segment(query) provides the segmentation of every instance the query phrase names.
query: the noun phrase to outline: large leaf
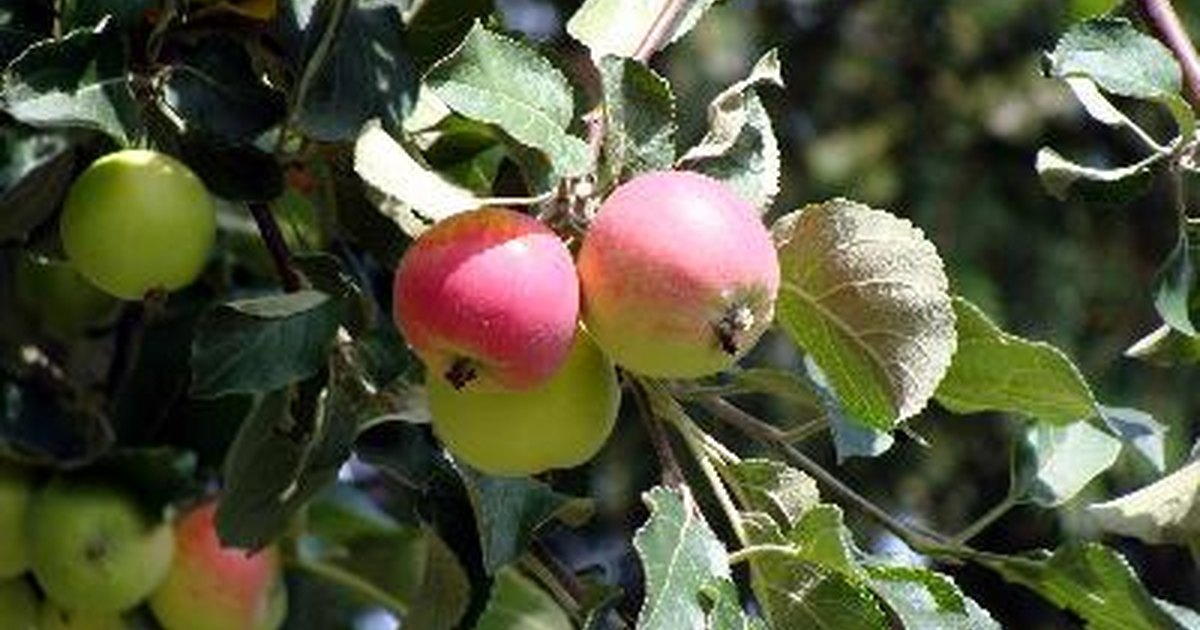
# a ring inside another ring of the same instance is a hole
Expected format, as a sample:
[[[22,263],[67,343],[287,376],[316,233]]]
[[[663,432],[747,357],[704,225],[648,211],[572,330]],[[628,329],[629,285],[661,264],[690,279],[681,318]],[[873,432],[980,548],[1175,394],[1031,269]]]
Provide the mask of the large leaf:
[[[475,630],[574,630],[571,619],[549,594],[514,568],[509,567],[501,570],[497,575],[485,610],[475,626]]]
[[[952,630],[1000,630],[1001,626],[982,608],[974,601],[964,595],[950,578],[930,570],[916,567],[872,566],[867,568],[872,588],[889,606],[905,627],[915,630],[923,629]]]
[[[1137,538],[1150,543],[1167,543],[1188,544],[1200,539],[1200,459],[1196,459],[1151,484],[1110,501],[1091,505],[1088,510],[1101,527],[1108,531]]]
[[[318,39],[311,48],[312,54],[307,63],[318,64],[298,106],[297,123],[308,136],[325,141],[352,140],[368,120],[378,118],[390,127],[397,127],[415,103],[418,81],[417,73],[407,53],[399,8],[394,3],[357,1],[342,3],[321,3],[328,7],[347,6],[341,16],[329,15],[332,11],[318,11],[309,32],[323,36],[330,27],[336,30],[329,40]],[[340,21],[331,27],[327,22],[338,17]]]
[[[406,38],[414,55],[421,66],[425,67],[444,57],[469,31],[477,19],[486,19],[494,10],[494,0],[422,0],[413,4],[406,17]]]
[[[1047,55],[1050,75],[1058,78],[1087,77],[1104,89],[1120,96],[1147,99],[1156,99],[1180,93],[1182,82],[1181,70],[1170,51],[1154,38],[1141,33],[1127,20],[1119,18],[1095,18],[1077,24],[1061,38],[1054,50]]]
[[[1157,101],[1165,105],[1174,117],[1184,138],[1192,138],[1195,132],[1195,120],[1193,111],[1181,94],[1182,86],[1182,71],[1169,49],[1154,38],[1139,32],[1126,18],[1102,17],[1079,22],[1062,37],[1053,51],[1047,55],[1048,75],[1068,80],[1082,77],[1092,80],[1102,89],[1120,96]],[[1095,107],[1089,107],[1089,113],[1097,113]]]
[[[693,28],[703,14],[716,0],[685,0],[681,13],[669,24],[659,24],[668,18],[667,12],[677,3],[672,0],[586,0],[567,23],[567,32],[589,48],[594,59],[599,59],[605,56],[633,57],[653,31],[666,28],[660,40],[663,45],[676,41]]]
[[[488,201],[475,197],[471,191],[450,182],[419,162],[376,121],[371,121],[364,127],[355,144],[354,155],[354,170],[368,186],[378,193],[377,207],[397,224],[406,234],[415,238],[435,223],[454,214],[482,207]]]
[[[731,577],[725,548],[699,516],[696,505],[680,491],[659,486],[645,493],[643,498],[650,510],[649,520],[635,533],[634,542],[644,570],[646,595],[639,615],[637,627],[641,630],[675,630],[704,628],[706,616],[699,595],[713,580]]]
[[[562,73],[530,46],[490,31],[477,23],[457,49],[429,70],[424,82],[451,109],[469,118],[496,125],[521,144],[544,152],[559,176],[581,175],[589,169],[592,160],[587,144],[566,131],[574,116],[574,100],[571,87]]]
[[[10,124],[0,130],[0,242],[25,239],[32,230],[47,219],[60,207],[75,173],[75,152],[68,136],[55,132],[45,132]]]
[[[1088,385],[1076,367],[1061,351],[1047,343],[1029,341],[1002,331],[977,307],[959,296],[953,303],[957,315],[958,349],[949,370],[936,392],[938,402],[955,413],[972,413],[984,411],[1001,411],[1025,415],[1055,424],[1067,424],[1096,415],[1096,403]]]
[[[1105,168],[1087,166],[1070,161],[1049,148],[1043,147],[1037,154],[1035,168],[1043,184],[1051,195],[1064,201],[1073,195],[1088,201],[1111,203],[1119,203],[1131,200],[1144,193],[1152,182],[1152,173],[1148,162],[1140,162],[1125,166]]]
[[[110,20],[105,20],[92,28],[73,31],[60,39],[45,40],[30,47],[8,65],[0,77],[0,108],[19,121],[35,126],[52,127],[84,127],[104,132],[124,145],[139,129],[139,110],[133,96],[125,66],[124,43]]]
[[[296,293],[227,303],[214,309],[200,322],[193,345],[191,393],[196,396],[214,397],[229,393],[249,393],[271,391],[311,376],[324,366],[339,323],[339,309],[336,301],[317,291],[302,291]]]
[[[782,218],[772,227],[780,255],[781,285],[776,322],[813,358],[851,416],[870,426],[885,430],[922,410],[947,369],[955,347],[954,314],[942,262],[934,247],[914,225],[889,213],[847,200],[840,199],[810,206]]]
[[[995,557],[982,562],[1001,574],[1006,580],[1027,586],[1057,605],[1070,610],[1084,619],[1091,630],[1185,630],[1146,590],[1125,560],[1113,550],[1095,543],[1064,545],[1048,558],[1037,560],[1015,557]]]
[[[751,559],[752,588],[772,628],[826,628],[842,630],[883,630],[889,627],[887,616],[876,598],[860,577],[842,566],[831,567],[817,562],[812,558],[832,558],[840,553],[839,542],[831,549],[827,543],[807,546],[795,544],[781,531],[777,523],[763,513],[744,514],[743,522],[751,545],[793,546],[797,551],[762,554]]]
[[[314,495],[335,483],[339,471],[350,456],[354,439],[362,422],[377,414],[377,403],[372,393],[363,387],[354,368],[339,358],[330,362],[328,384],[319,376],[301,384],[291,391],[285,389],[262,396],[255,412],[245,421],[227,455],[224,467],[225,487],[219,508],[218,523],[223,539],[248,548],[258,548],[281,534],[293,517]]]
[[[614,180],[623,181],[643,172],[670,169],[676,158],[675,135],[675,99],[667,81],[645,65],[628,59],[607,56],[599,63],[604,97],[604,115],[605,131],[604,146],[606,165]]]
[[[1120,441],[1084,421],[1061,426],[1038,423],[1028,428],[1017,450],[1013,495],[1047,507],[1058,506],[1072,498],[1096,477],[1110,468],[1116,461],[1122,446]]]
[[[710,103],[708,110],[709,130],[700,143],[688,150],[679,160],[680,166],[706,174],[724,182],[764,213],[768,211],[779,190],[781,163],[779,148],[770,118],[757,93],[757,87],[761,85],[783,86],[780,63],[777,50],[772,49],[759,60],[746,78],[727,88]]]
[[[488,476],[465,467],[460,467],[460,473],[468,492],[475,515],[486,568],[490,573],[517,559],[528,545],[537,529],[556,518],[578,523],[590,517],[592,508],[589,500],[572,497],[554,491],[547,485],[529,478]]]
[[[284,95],[263,83],[247,51],[237,40],[227,36],[219,35],[206,38],[182,51],[180,59],[168,68],[163,89],[164,101],[188,128],[201,130],[213,136],[232,142],[250,142],[258,134],[281,121],[286,109]]]

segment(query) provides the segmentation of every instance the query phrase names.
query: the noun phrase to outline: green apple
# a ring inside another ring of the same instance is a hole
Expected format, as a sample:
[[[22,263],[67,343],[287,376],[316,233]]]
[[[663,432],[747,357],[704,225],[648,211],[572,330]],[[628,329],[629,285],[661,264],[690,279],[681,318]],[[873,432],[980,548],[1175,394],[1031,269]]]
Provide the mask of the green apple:
[[[0,581],[0,628],[7,630],[39,630],[38,619],[38,603],[36,595],[30,584],[22,578]]]
[[[117,613],[136,606],[154,590],[166,575],[173,553],[173,531],[167,524],[149,517],[127,493],[117,487],[96,482],[59,477],[53,480],[34,497],[27,520],[32,572],[45,593],[62,607],[78,613],[99,614]]]
[[[39,630],[126,630],[129,626],[119,614],[78,613],[69,611],[47,600],[43,603],[39,617],[40,621]]]
[[[32,493],[32,478],[28,470],[11,463],[0,462],[0,579],[13,578],[25,572],[29,565],[25,532],[25,521]]]
[[[278,550],[273,545],[254,553],[239,549],[223,547],[215,529],[216,502],[210,502],[193,510],[178,521],[175,530],[176,549],[171,568],[165,580],[150,597],[149,604],[160,624],[167,630],[275,630],[281,626],[286,615],[287,597]]]
[[[612,430],[618,412],[620,393],[615,368],[585,332],[580,331],[562,367],[545,383],[529,390],[488,390],[456,389],[443,378],[426,379],[434,432],[450,452],[471,466],[489,474],[515,476],[535,474],[554,468],[566,468],[585,463],[599,450]]]
[[[75,268],[98,287],[120,298],[135,300],[154,290],[174,290],[191,283],[201,272],[214,243],[216,230],[215,204],[201,180],[183,163],[165,154],[148,150],[123,150],[102,157],[89,166],[71,185],[59,224],[64,249]]]
[[[14,281],[16,301],[22,309],[39,327],[41,331],[60,341],[70,341],[83,335],[89,328],[111,322],[119,310],[120,302],[97,288],[81,276],[75,269],[65,262],[22,256],[17,265]]]

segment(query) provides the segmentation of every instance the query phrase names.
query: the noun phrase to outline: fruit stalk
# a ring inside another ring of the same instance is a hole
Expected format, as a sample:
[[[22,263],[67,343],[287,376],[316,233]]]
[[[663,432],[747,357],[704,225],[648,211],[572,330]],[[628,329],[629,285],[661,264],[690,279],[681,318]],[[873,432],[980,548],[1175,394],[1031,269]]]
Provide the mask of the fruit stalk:
[[[275,219],[267,204],[259,202],[252,202],[248,205],[263,240],[269,252],[278,275],[285,291],[290,293],[300,290],[301,286],[300,278],[292,264],[292,258],[290,250]]]

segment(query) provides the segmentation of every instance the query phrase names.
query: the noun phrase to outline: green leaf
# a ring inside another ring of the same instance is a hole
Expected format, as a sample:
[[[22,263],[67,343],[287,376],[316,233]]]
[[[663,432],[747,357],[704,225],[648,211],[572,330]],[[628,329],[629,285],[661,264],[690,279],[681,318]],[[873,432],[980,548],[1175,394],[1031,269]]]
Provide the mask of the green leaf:
[[[488,201],[475,197],[471,191],[450,182],[419,162],[375,121],[371,121],[364,127],[355,144],[354,157],[354,170],[370,188],[377,193],[376,204],[380,211],[395,222],[408,235],[415,238],[438,221],[458,213],[483,207]]]
[[[5,66],[29,46],[41,39],[50,35],[55,19],[55,11],[53,6],[40,3],[16,2],[8,2],[5,7],[6,11],[0,14],[0,67]]]
[[[844,524],[842,508],[831,504],[821,504],[807,511],[786,535],[789,541],[795,545],[797,556],[807,561],[849,576],[862,576],[861,570],[855,557],[856,552],[849,531]]]
[[[1062,426],[1039,423],[1029,427],[1018,447],[1015,465],[1013,494],[1018,497],[1045,507],[1055,507],[1071,499],[1096,477],[1110,468],[1116,461],[1121,449],[1121,442],[1086,422],[1078,422]]]
[[[574,626],[566,613],[549,594],[542,590],[538,585],[514,568],[509,567],[500,570],[496,577],[487,605],[474,630],[574,630]]]
[[[818,416],[823,413],[821,395],[813,382],[802,374],[784,369],[757,367],[759,368],[737,369],[730,372],[731,381],[739,388],[746,391],[767,394],[799,410],[807,410]]]
[[[1058,548],[1048,559],[1038,560],[1016,557],[995,557],[981,562],[1002,575],[1006,580],[1029,587],[1051,602],[1080,616],[1091,630],[1185,630],[1184,626],[1174,620],[1148,593],[1124,558],[1111,549],[1096,543],[1072,544]]]
[[[851,417],[883,431],[921,411],[946,371],[955,347],[954,314],[942,262],[933,245],[910,222],[852,201],[839,199],[814,205],[779,219],[773,230],[780,256],[781,284],[776,320],[782,329],[807,352],[823,373]]]
[[[467,611],[471,594],[471,585],[465,570],[451,548],[431,530],[425,529],[424,533],[428,542],[424,576],[414,599],[414,603],[404,621],[407,630],[451,630],[459,627],[459,623]]]
[[[1126,166],[1113,168],[1098,168],[1081,165],[1066,159],[1050,148],[1044,147],[1037,154],[1035,167],[1042,183],[1050,194],[1059,199],[1066,200],[1073,194],[1085,200],[1096,200],[1114,204],[1130,201],[1147,191],[1152,180],[1150,165],[1145,161]]]
[[[1000,411],[1025,415],[1054,424],[1067,424],[1096,415],[1096,403],[1088,385],[1076,367],[1061,351],[1047,343],[1030,341],[1001,331],[978,307],[958,296],[953,303],[957,315],[958,349],[949,370],[936,392],[937,401],[951,411],[962,414],[986,411]]]
[[[311,138],[327,142],[352,140],[369,119],[381,119],[390,128],[398,127],[415,102],[418,83],[417,73],[407,52],[404,40],[404,28],[399,8],[389,3],[347,2],[345,11],[337,25],[328,54],[318,68],[298,107],[297,124]],[[310,29],[323,34],[331,17],[324,12]],[[312,47],[319,52],[320,45]]]
[[[605,129],[604,148],[606,164],[614,181],[624,181],[645,172],[671,169],[676,157],[675,139],[677,128],[675,121],[675,99],[668,82],[648,67],[636,61],[614,57],[605,57],[599,64],[603,88]]]
[[[106,16],[111,16],[121,28],[126,30],[136,27],[146,16],[146,11],[158,6],[151,0],[64,0],[61,5],[63,14],[62,19],[64,26],[71,28],[93,26]]]
[[[1159,473],[1165,471],[1165,438],[1168,428],[1157,421],[1149,414],[1136,409],[1111,407],[1100,405],[1099,410],[1101,419],[1112,434],[1118,437],[1139,456]]]
[[[412,7],[406,17],[406,39],[410,46],[412,53],[421,67],[426,67],[448,54],[463,38],[470,30],[477,20],[486,18],[494,12],[494,0],[423,0]]]
[[[1194,460],[1168,475],[1151,484],[1112,500],[1089,506],[1088,511],[1103,530],[1136,538],[1152,544],[1163,543],[1187,544],[1200,538],[1200,459]]]
[[[188,129],[198,129],[212,136],[231,142],[251,142],[259,134],[281,121],[286,111],[285,95],[263,83],[246,49],[235,39],[226,35],[215,35],[181,50],[179,60],[167,68],[163,92],[164,105],[170,108]]]
[[[1105,90],[1121,96],[1145,99],[1156,99],[1180,93],[1182,86],[1182,73],[1171,52],[1154,38],[1140,33],[1127,19],[1103,17],[1087,20],[1075,25],[1062,37],[1053,51],[1048,54],[1049,74],[1055,78],[1088,77]]]
[[[494,477],[460,466],[460,474],[468,492],[479,532],[485,567],[489,572],[494,572],[518,558],[531,541],[534,534],[540,527],[557,518],[573,523],[579,523],[591,517],[591,500],[572,497],[556,492],[546,485],[533,479],[516,477]]]
[[[322,293],[311,290],[233,302],[221,305],[206,315],[197,329],[193,345],[191,394],[201,397],[214,397],[230,393],[254,393],[274,390],[316,374],[324,365],[339,324],[338,303]]]
[[[890,627],[887,617],[878,600],[859,577],[806,559],[798,553],[759,554],[750,560],[752,588],[771,628],[835,628],[839,630],[884,630]],[[762,513],[743,514],[743,522],[751,545],[791,545],[774,520]],[[816,557],[829,557],[822,552]],[[809,554],[815,553],[815,549],[809,548]]]
[[[804,363],[811,384],[820,399],[828,421],[837,460],[840,464],[853,457],[876,457],[886,452],[893,446],[895,441],[890,431],[886,431],[866,424],[851,417],[829,384],[828,379],[810,357],[806,357]]]
[[[571,87],[561,72],[529,45],[492,32],[477,22],[461,45],[449,56],[431,68],[424,79],[426,85],[451,109],[469,118],[496,125],[521,144],[539,150],[547,156],[560,177],[581,175],[591,167],[590,151],[586,143],[566,131],[574,116],[574,101]]]
[[[1002,627],[977,603],[963,595],[956,584],[949,577],[927,569],[916,567],[878,566],[867,566],[867,570],[872,588],[888,605],[900,620],[904,627],[913,629],[964,630],[998,630]]]
[[[218,511],[218,528],[224,541],[248,548],[258,548],[281,535],[293,516],[315,495],[336,482],[338,471],[350,456],[354,439],[362,422],[373,415],[375,401],[363,387],[354,367],[337,358],[330,363],[328,385],[321,376],[304,382],[293,391],[285,390],[270,393],[260,398],[256,409],[244,423],[227,455],[223,470],[226,483]]]
[[[1155,308],[1165,323],[1174,329],[1190,337],[1196,337],[1198,333],[1192,321],[1192,314],[1200,295],[1197,285],[1200,281],[1200,275],[1196,270],[1196,260],[1200,253],[1200,228],[1188,222],[1180,231],[1176,245],[1157,273],[1155,281]]]
[[[1168,325],[1164,324],[1136,342],[1125,351],[1125,356],[1138,359],[1157,366],[1166,367],[1181,365],[1192,365],[1200,362],[1200,337],[1189,336]]]
[[[658,27],[657,23],[673,4],[673,0],[586,0],[567,23],[567,32],[590,49],[593,59],[600,59],[606,56],[634,57],[646,37]],[[677,18],[660,39],[663,47],[680,39],[690,31],[715,0],[686,0],[682,15]]]
[[[19,121],[38,127],[83,127],[105,133],[125,145],[140,126],[138,107],[131,91],[125,67],[124,48],[121,38],[108,19],[92,28],[75,30],[60,39],[44,40],[28,48],[7,66],[0,78],[0,108]]]
[[[107,454],[89,467],[90,474],[103,475],[120,480],[121,486],[134,492],[143,506],[151,506],[156,510],[185,499],[194,498],[202,489],[196,479],[197,458],[193,453],[163,446],[132,448],[119,448]]]
[[[733,488],[743,506],[750,510],[769,514],[779,522],[781,527],[792,528],[802,516],[819,503],[820,497],[815,481],[804,473],[775,460],[765,459],[745,459],[727,468],[734,481]]]
[[[58,210],[74,177],[75,151],[69,138],[64,134],[35,130],[16,125],[7,125],[0,129],[0,242],[26,239],[29,233]]]
[[[741,605],[737,587],[731,579],[721,578],[711,582],[704,587],[701,594],[711,605],[707,624],[703,627],[707,630],[769,630],[761,619],[747,614]]]
[[[637,622],[638,630],[677,630],[706,628],[706,612],[701,605],[699,595],[714,579],[730,578],[730,571],[725,548],[699,516],[698,509],[689,497],[680,491],[659,486],[645,493],[643,499],[650,511],[649,520],[635,533],[634,544],[643,565],[646,594]]]
[[[250,144],[242,143],[235,144],[199,130],[194,130],[180,135],[159,135],[156,140],[163,146],[174,146],[181,159],[191,167],[214,195],[230,201],[251,201],[267,203],[274,200],[285,191],[284,174],[280,162],[270,153]]]
[[[772,49],[759,60],[746,78],[727,88],[710,103],[708,110],[709,130],[700,143],[688,150],[678,161],[681,167],[700,172],[726,183],[763,213],[767,212],[779,191],[781,164],[779,148],[770,118],[757,92],[757,87],[764,84],[782,87],[783,83],[777,49]]]

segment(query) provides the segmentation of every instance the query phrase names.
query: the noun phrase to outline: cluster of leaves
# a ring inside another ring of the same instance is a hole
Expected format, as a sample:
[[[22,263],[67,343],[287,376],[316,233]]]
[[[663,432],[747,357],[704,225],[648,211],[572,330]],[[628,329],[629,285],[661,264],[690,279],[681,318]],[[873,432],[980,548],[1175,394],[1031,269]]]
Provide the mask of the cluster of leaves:
[[[565,234],[576,235],[608,190],[637,173],[691,168],[726,182],[767,214],[779,190],[782,156],[760,90],[783,84],[780,58],[772,51],[710,103],[707,133],[682,151],[672,85],[645,62],[657,49],[688,34],[712,1],[587,0],[566,27],[590,55],[551,59],[535,45],[501,31],[488,1],[286,0],[91,0],[56,15],[47,1],[4,14],[0,100],[4,165],[0,172],[0,240],[8,245],[0,303],[12,304],[14,260],[30,251],[57,257],[55,215],[71,179],[93,156],[120,145],[152,145],[184,158],[222,200],[222,250],[202,282],[164,303],[127,307],[117,323],[65,344],[6,311],[0,347],[0,453],[44,466],[116,468],[164,504],[194,495],[207,481],[220,479],[219,530],[228,543],[252,548],[283,537],[302,589],[331,582],[355,596],[320,613],[347,615],[369,603],[404,617],[406,628],[638,627],[643,628],[991,628],[999,625],[942,572],[862,551],[843,520],[842,505],[864,510],[928,559],[975,562],[1101,628],[1197,627],[1196,613],[1150,596],[1117,551],[1099,544],[1068,543],[1052,551],[1005,556],[971,548],[969,538],[1014,504],[1059,507],[1114,464],[1124,450],[1163,470],[1163,428],[1144,412],[1102,405],[1071,361],[1054,347],[1007,333],[951,288],[937,250],[918,228],[894,214],[843,198],[812,204],[773,222],[783,279],[776,324],[806,357],[803,371],[748,367],[699,384],[631,379],[651,426],[669,426],[678,440],[658,443],[664,468],[686,453],[694,467],[643,495],[649,515],[632,542],[643,566],[644,594],[635,622],[618,615],[625,585],[560,568],[537,540],[549,523],[585,523],[594,506],[538,480],[487,477],[448,460],[427,431],[418,372],[375,293],[410,239],[444,216],[496,203],[529,205]],[[943,536],[884,514],[793,445],[814,430],[832,432],[838,458],[881,456],[932,400],[954,413],[1002,412],[1019,421],[1010,491],[998,507],[957,537]],[[1153,155],[1128,168],[1107,170],[1079,166],[1047,149],[1037,169],[1053,193],[1117,195],[1163,164],[1175,178],[1193,167],[1195,121],[1171,53],[1124,21],[1102,18],[1072,29],[1049,57],[1049,74],[1066,80],[1092,117],[1145,139]],[[1193,463],[1138,493],[1092,508],[1103,528],[1155,543],[1195,539],[1197,472]],[[1138,357],[1193,361],[1191,224],[1181,211],[1180,245],[1165,270],[1157,304],[1169,329],[1136,345]],[[1103,92],[1162,103],[1178,123],[1180,138],[1160,145],[1106,99]],[[810,420],[790,427],[764,423],[728,401],[744,394],[767,394]],[[713,437],[726,424],[766,447],[777,459],[743,457]],[[760,617],[743,607],[734,568],[743,562]],[[388,491],[383,512],[364,489]],[[358,484],[336,483],[344,469],[358,475]]]

